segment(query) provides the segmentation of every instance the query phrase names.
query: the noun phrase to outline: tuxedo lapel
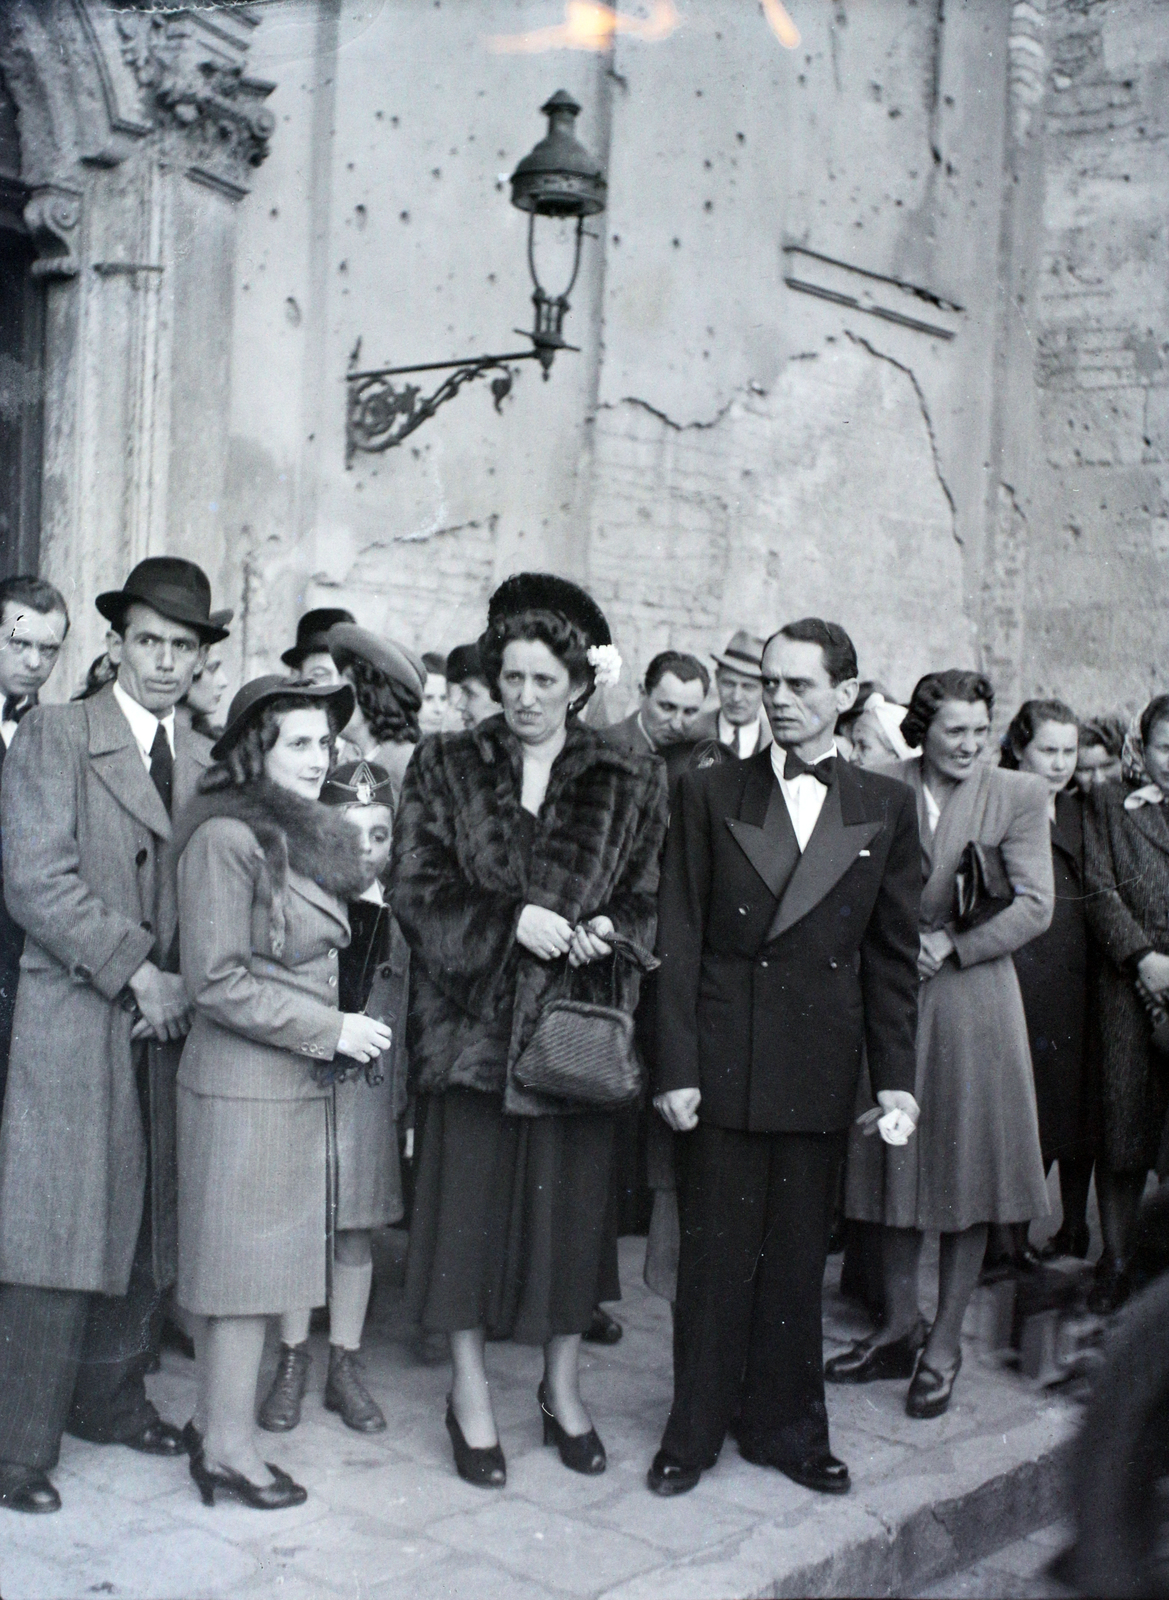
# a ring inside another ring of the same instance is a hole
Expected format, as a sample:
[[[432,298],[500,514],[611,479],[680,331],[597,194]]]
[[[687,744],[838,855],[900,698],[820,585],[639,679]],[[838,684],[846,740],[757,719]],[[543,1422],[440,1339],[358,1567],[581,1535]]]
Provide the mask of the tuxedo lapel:
[[[87,703],[89,727],[89,754],[92,770],[126,810],[162,839],[171,839],[171,823],[165,807],[144,764],[140,751],[129,724],[114,698],[111,687],[107,687]]]
[[[748,770],[738,818],[726,817],[726,824],[736,842],[773,897],[779,901],[799,860],[798,842],[767,752],[760,752],[745,764]]]
[[[768,933],[769,940],[777,938],[810,912],[832,889],[881,829],[883,822],[865,820],[862,803],[846,766],[838,760],[835,779],[829,787],[815,828],[793,872]]]

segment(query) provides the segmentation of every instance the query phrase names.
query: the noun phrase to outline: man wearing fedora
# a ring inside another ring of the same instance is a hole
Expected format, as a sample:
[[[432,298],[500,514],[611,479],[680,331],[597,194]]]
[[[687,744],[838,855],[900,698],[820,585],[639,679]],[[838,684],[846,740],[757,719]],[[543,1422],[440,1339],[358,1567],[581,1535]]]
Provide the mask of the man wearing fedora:
[[[182,1453],[182,1439],[146,1399],[144,1377],[157,1336],[160,1297],[174,1277],[174,1049],[187,1027],[188,1001],[178,969],[175,867],[169,848],[172,813],[190,798],[209,759],[209,745],[173,712],[231,613],[211,614],[209,581],[197,565],[158,556],[138,564],[121,589],[98,596],[117,679],[87,701],[32,709],[7,749],[1,804],[6,904],[27,933],[16,1003],[7,1098],[0,1133],[0,1504],[26,1512],[56,1511],[61,1500],[46,1474],[56,1465],[62,1432],[168,1457]]]
[[[298,621],[295,644],[282,653],[281,660],[293,675],[316,684],[326,685],[339,683],[341,679],[329,648],[328,635],[330,628],[338,624],[353,624],[355,620],[351,612],[341,608],[318,608],[305,613]]]
[[[697,718],[689,735],[697,743],[716,741],[740,759],[746,759],[771,744],[771,731],[762,703],[761,658],[765,641],[742,628],[735,632],[723,653],[712,654],[716,664],[715,683],[720,702],[719,710],[703,713]]]

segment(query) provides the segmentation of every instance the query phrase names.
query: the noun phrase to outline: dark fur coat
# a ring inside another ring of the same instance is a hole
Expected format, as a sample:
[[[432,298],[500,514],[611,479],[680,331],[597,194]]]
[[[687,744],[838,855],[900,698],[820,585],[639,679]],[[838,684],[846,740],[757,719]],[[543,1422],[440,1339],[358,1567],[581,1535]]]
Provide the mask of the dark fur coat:
[[[665,777],[662,763],[614,749],[578,721],[570,723],[565,746],[553,765],[530,852],[525,852],[521,809],[522,759],[520,743],[498,716],[465,734],[442,735],[421,742],[407,771],[396,818],[390,895],[393,908],[413,953],[408,1045],[416,1088],[426,1093],[457,1086],[505,1094],[505,1111],[536,1115],[561,1108],[522,1093],[510,1073],[530,1037],[546,998],[564,983],[565,962],[543,963],[517,944],[514,931],[522,908],[530,902],[558,912],[574,924],[599,914],[610,916],[617,930],[650,948],[654,941],[659,864],[666,823]],[[606,959],[581,970],[575,991],[580,998],[609,1001],[611,965]],[[637,975],[619,963],[616,1000],[630,1015],[637,1004]]]
[[[271,887],[271,932],[273,953],[279,956],[284,944],[284,897],[290,869],[309,878],[344,904],[357,897],[370,885],[370,875],[362,859],[360,835],[343,811],[311,801],[266,780],[243,787],[233,786],[198,794],[177,819],[173,844],[176,861],[198,827],[212,818],[225,817],[244,823],[253,833],[263,852]]]

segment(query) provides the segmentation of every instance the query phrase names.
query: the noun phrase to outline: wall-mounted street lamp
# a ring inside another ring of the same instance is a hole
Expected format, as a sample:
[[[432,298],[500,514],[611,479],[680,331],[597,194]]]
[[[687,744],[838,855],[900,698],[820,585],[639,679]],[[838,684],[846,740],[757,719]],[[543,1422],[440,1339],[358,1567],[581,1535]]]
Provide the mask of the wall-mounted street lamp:
[[[558,349],[577,350],[564,340],[562,329],[580,263],[585,218],[605,210],[606,181],[597,160],[575,139],[574,124],[581,107],[562,89],[541,107],[549,122],[548,133],[518,165],[511,177],[511,203],[529,213],[528,262],[533,283],[534,327],[528,334],[532,349],[417,365],[358,370],[359,338],[347,375],[347,467],[356,453],[379,453],[398,445],[470,381],[494,372],[491,387],[497,411],[513,385],[512,363],[538,359],[546,381]],[[554,297],[541,284],[536,267],[536,219],[541,216],[561,219],[576,218],[573,266],[567,286]],[[448,374],[434,392],[423,397],[420,385],[391,381],[418,373],[443,371]]]

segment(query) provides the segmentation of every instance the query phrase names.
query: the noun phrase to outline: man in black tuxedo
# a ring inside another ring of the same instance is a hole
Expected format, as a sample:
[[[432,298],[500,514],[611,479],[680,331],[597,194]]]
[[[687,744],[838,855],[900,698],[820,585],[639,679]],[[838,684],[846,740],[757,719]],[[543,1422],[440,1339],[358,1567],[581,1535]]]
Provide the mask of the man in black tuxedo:
[[[881,1136],[901,1144],[917,1120],[914,1086],[921,850],[913,796],[907,786],[836,758],[834,723],[857,695],[857,660],[849,636],[837,625],[805,618],[770,638],[763,656],[764,699],[775,742],[752,757],[685,774],[675,795],[659,898],[658,1040],[654,1103],[675,1133],[681,1237],[675,1328],[673,1408],[647,1482],[659,1495],[686,1492],[713,1463],[732,1424],[745,1459],[777,1467],[800,1484],[829,1493],[849,1488],[848,1469],[830,1453],[822,1364],[821,1290],[832,1201],[854,1106],[864,1046],[882,1114]]]
[[[66,603],[58,589],[35,575],[19,575],[0,581],[0,776],[2,782],[4,756],[21,720],[38,702],[38,696],[53,671],[70,624]],[[0,1113],[4,1103],[20,959],[24,944],[24,931],[12,919],[3,900],[3,881],[0,873]]]

